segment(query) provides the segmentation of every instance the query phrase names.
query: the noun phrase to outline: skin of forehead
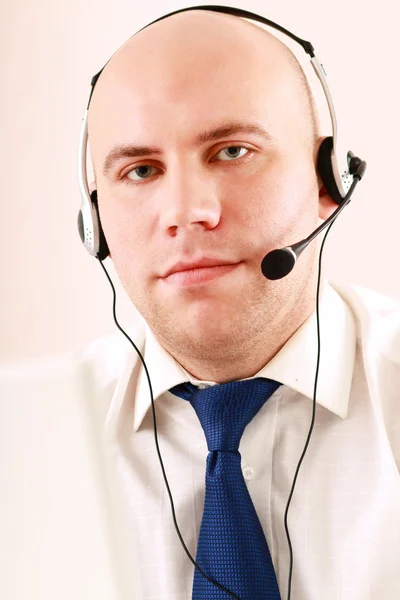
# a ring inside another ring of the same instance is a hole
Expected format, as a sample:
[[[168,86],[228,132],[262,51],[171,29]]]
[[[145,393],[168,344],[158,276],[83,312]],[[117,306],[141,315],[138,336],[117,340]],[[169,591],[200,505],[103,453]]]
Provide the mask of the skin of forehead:
[[[183,66],[190,64],[192,75],[196,70],[196,65],[213,64],[207,62],[207,56],[212,55],[214,60],[227,60],[242,66],[246,56],[254,69],[257,62],[265,67],[266,79],[269,72],[279,70],[279,74],[292,84],[297,105],[301,99],[305,111],[305,91],[301,85],[294,57],[288,48],[272,34],[256,25],[235,16],[197,10],[174,15],[154,24],[128,39],[111,58],[101,74],[94,90],[89,108],[88,121],[88,133],[91,146],[95,143],[94,139],[101,130],[101,122],[107,118],[107,112],[113,105],[118,106],[118,96],[115,92],[115,82],[127,81],[134,76],[135,64],[146,64],[146,70],[155,70],[161,73],[182,74]]]

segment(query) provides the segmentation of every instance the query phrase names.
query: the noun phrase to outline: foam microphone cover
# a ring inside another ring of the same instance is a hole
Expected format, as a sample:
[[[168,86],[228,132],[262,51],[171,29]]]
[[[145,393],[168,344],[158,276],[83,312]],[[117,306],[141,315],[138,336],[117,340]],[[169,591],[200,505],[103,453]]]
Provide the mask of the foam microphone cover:
[[[282,249],[277,249],[270,252],[263,258],[261,265],[261,270],[263,274],[267,279],[274,280],[280,279],[286,276],[293,268],[297,259],[293,254],[293,252],[287,248]]]

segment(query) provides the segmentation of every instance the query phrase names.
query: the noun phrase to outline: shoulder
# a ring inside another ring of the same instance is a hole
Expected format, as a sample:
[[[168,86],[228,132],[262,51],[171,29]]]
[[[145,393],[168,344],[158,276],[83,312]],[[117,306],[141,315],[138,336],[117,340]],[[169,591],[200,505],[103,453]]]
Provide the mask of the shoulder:
[[[35,398],[57,392],[67,381],[70,389],[84,390],[85,395],[95,404],[102,417],[106,415],[115,387],[124,368],[128,355],[135,351],[132,345],[122,332],[118,330],[116,332],[94,339],[87,343],[82,345],[71,351],[51,356],[44,356],[36,358],[31,358],[0,364],[0,396],[7,397],[10,401],[14,398],[31,394]],[[126,333],[138,347],[141,352],[144,346],[145,332],[145,325],[143,321],[139,321],[125,329]]]
[[[388,296],[372,289],[352,284],[329,280],[329,284],[343,299],[353,314],[357,329],[357,337],[362,346],[373,348],[375,352],[382,354],[392,362],[397,363],[400,367],[400,300]]]
[[[75,350],[73,354],[74,359],[81,368],[91,373],[93,378],[93,382],[97,389],[101,389],[117,381],[123,370],[127,356],[133,352],[136,353],[133,345],[121,331],[117,330],[116,332],[97,338]],[[127,335],[138,348],[141,352],[144,348],[145,334],[145,323],[141,320],[130,326],[123,328]]]
[[[374,407],[374,420],[382,422],[381,432],[385,431],[387,444],[382,440],[382,449],[384,445],[392,455],[397,471],[400,472],[400,458],[399,411],[400,367],[400,301],[370,289],[359,286],[329,282],[343,299],[353,313],[357,327],[357,342],[365,376],[365,386],[369,400]]]

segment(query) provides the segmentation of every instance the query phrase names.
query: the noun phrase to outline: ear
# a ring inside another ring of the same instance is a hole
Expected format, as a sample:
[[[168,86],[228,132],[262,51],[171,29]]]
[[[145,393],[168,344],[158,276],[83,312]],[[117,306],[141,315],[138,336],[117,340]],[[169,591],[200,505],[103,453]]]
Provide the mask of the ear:
[[[320,179],[318,177],[319,187],[319,217],[324,220],[328,219],[334,211],[338,208],[338,204],[332,200],[330,196],[327,192]]]

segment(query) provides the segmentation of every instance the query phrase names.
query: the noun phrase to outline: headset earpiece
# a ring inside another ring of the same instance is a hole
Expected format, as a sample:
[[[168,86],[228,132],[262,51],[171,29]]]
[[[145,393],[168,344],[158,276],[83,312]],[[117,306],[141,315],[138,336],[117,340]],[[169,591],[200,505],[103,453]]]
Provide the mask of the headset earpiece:
[[[109,249],[102,227],[101,222],[98,205],[97,190],[93,190],[90,195],[91,200],[95,209],[95,211],[98,223],[99,239],[99,250],[96,256],[102,261],[110,255]],[[79,228],[79,221],[78,226]]]
[[[332,136],[328,136],[322,142],[319,149],[317,161],[317,169],[327,193],[329,194],[333,201],[340,205],[343,200],[336,183],[333,171],[332,160],[333,138]]]

